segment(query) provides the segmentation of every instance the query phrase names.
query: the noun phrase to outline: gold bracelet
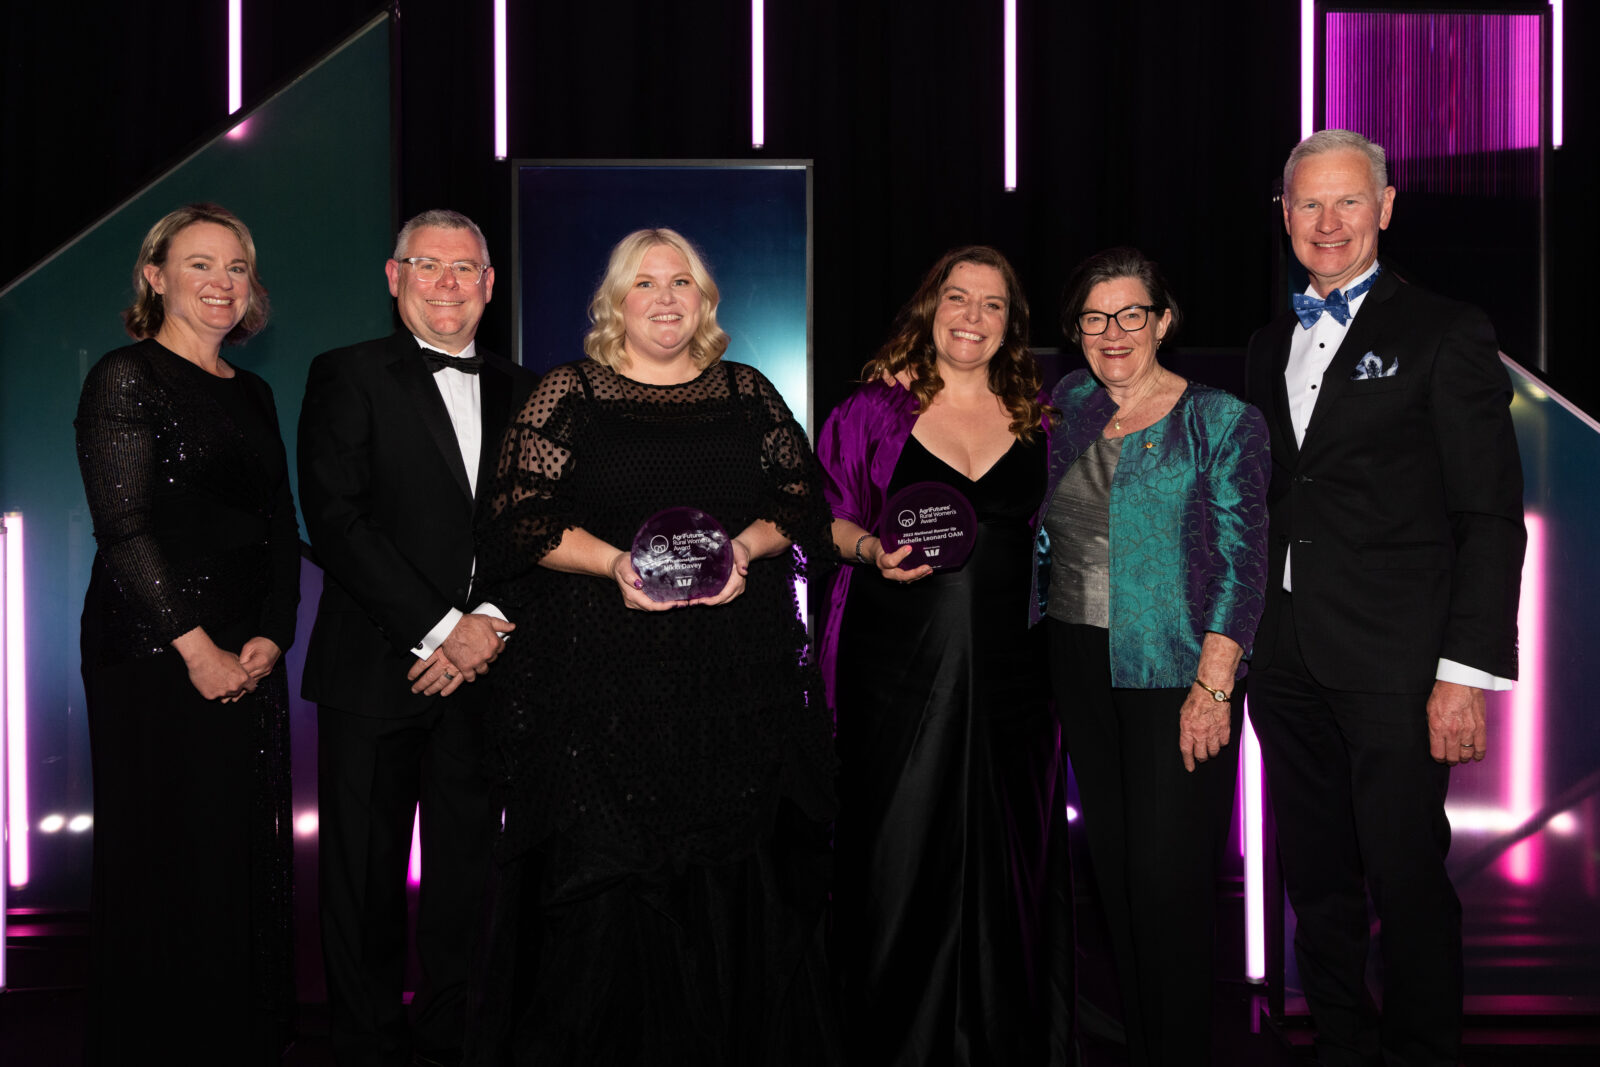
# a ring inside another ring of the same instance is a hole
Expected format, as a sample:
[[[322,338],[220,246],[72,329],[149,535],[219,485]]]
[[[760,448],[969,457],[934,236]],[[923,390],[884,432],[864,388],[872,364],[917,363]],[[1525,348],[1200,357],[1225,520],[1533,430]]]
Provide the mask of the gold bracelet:
[[[1231,693],[1221,689],[1210,687],[1197,676],[1194,683],[1199,686],[1210,694],[1214,701],[1218,703],[1228,703],[1231,699]]]

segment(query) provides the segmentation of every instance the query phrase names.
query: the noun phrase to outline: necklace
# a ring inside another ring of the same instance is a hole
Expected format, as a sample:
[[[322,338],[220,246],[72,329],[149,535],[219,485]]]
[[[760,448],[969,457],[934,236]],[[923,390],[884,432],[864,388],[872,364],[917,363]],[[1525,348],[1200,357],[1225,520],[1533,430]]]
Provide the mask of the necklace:
[[[1120,407],[1113,417],[1113,428],[1119,431],[1122,429],[1122,418],[1131,416],[1132,412],[1137,409],[1160,382],[1161,377],[1158,373],[1131,403]]]

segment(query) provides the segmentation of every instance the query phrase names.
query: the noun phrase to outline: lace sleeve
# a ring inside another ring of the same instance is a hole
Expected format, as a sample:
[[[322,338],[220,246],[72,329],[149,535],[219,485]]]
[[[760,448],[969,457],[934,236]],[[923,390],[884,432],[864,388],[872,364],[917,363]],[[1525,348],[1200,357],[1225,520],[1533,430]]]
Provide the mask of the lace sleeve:
[[[819,568],[830,566],[836,556],[831,533],[832,516],[824,495],[822,469],[803,430],[772,383],[755,368],[740,365],[737,377],[739,392],[752,398],[755,406],[755,421],[760,434],[762,465],[772,491],[760,517],[771,520],[792,543],[799,547],[811,579],[820,578]]]
[[[563,491],[563,481],[576,461],[573,449],[576,434],[588,414],[588,396],[579,367],[568,365],[549,371],[514,418],[501,441],[493,479],[477,531],[477,563],[480,588],[486,598],[496,603],[526,603],[526,578],[539,561],[559,544],[565,531],[580,525],[571,502]]]
[[[112,581],[166,644],[200,624],[196,610],[178,594],[179,585],[156,539],[154,525],[154,495],[157,490],[157,446],[167,401],[153,380],[148,362],[132,351],[123,350],[110,354],[92,368],[83,385],[75,426],[78,457],[101,564]]]

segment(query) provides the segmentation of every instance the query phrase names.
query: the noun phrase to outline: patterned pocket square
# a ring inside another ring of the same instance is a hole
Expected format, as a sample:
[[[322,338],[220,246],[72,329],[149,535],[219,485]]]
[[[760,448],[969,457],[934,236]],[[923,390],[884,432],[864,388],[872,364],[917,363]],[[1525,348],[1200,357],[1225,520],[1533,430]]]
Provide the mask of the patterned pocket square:
[[[1350,377],[1354,381],[1396,376],[1398,369],[1398,356],[1388,366],[1384,367],[1382,360],[1376,353],[1369,351],[1357,364]]]

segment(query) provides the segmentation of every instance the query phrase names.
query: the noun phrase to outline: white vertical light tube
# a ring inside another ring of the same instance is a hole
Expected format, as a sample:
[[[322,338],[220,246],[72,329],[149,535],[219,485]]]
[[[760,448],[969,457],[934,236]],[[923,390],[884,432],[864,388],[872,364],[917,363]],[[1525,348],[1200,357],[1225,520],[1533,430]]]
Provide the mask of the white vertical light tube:
[[[1315,131],[1315,0],[1301,0],[1300,28],[1301,32],[1300,51],[1300,124],[1302,141]]]
[[[751,0],[751,143],[753,148],[763,148],[765,143],[765,117],[764,113],[765,97],[764,84],[765,80],[764,47],[764,0]]]
[[[1245,704],[1246,715],[1242,741],[1243,784],[1242,803],[1244,828],[1245,977],[1249,982],[1264,982],[1266,975],[1262,765],[1260,745],[1248,716],[1248,697]]]
[[[27,699],[26,692],[23,555],[23,522],[21,513],[11,512],[3,516],[4,536],[4,644],[6,801],[5,808],[8,843],[8,882],[11,887],[22,887],[29,881],[26,734]]]
[[[497,160],[507,159],[508,151],[507,26],[506,0],[494,0],[493,11],[494,144],[494,155]]]
[[[1559,148],[1563,143],[1564,99],[1563,87],[1564,73],[1564,0],[1550,0],[1552,11],[1552,146]]]
[[[242,0],[228,0],[228,113],[233,114],[241,110],[243,98],[242,87]]]
[[[1017,58],[1016,43],[1017,17],[1016,0],[1003,0],[1004,104],[1004,187],[1006,191],[1014,191],[1018,186],[1017,163]]]

